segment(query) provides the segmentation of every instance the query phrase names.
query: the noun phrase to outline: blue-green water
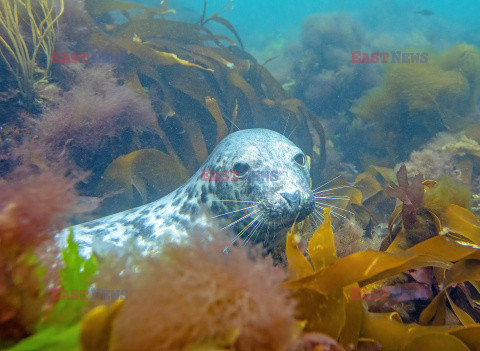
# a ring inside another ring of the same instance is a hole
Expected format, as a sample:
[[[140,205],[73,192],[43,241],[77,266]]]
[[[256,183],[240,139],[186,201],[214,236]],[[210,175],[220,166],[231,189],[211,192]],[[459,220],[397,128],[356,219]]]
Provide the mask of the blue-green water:
[[[279,35],[293,38],[299,34],[302,21],[310,14],[340,12],[356,18],[372,35],[392,34],[415,35],[419,32],[426,36],[430,31],[438,32],[441,41],[448,42],[455,40],[472,41],[465,33],[477,30],[480,26],[478,15],[480,11],[480,4],[473,0],[454,2],[446,0],[440,1],[383,1],[379,0],[367,1],[317,1],[313,0],[297,1],[279,0],[274,2],[266,0],[254,1],[237,0],[232,3],[234,9],[224,15],[235,27],[243,38],[247,47],[259,45],[258,38],[268,37],[272,40]],[[203,7],[203,1],[184,1],[176,0],[170,2],[172,8],[181,8],[174,17],[192,19],[200,15]],[[216,11],[226,3],[222,0],[207,1],[209,11]],[[433,15],[423,16],[415,11],[432,10]],[[145,2],[154,5],[156,1]]]

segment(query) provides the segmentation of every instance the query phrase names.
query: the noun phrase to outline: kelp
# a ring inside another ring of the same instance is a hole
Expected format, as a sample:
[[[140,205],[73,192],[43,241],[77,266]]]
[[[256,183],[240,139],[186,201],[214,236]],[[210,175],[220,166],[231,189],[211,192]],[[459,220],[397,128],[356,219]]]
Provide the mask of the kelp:
[[[119,66],[120,71],[125,68],[125,84],[149,100],[158,117],[156,131],[162,142],[161,151],[179,160],[190,174],[194,173],[219,141],[230,132],[239,129],[259,127],[284,132],[308,154],[312,154],[312,173],[318,182],[321,177],[325,158],[325,138],[323,128],[317,117],[310,112],[300,100],[290,98],[280,85],[265,68],[243,49],[240,37],[231,24],[220,15],[231,8],[229,1],[221,10],[207,16],[206,9],[198,23],[187,23],[168,19],[166,8],[148,9],[141,6],[118,1],[86,0],[86,9],[96,29],[90,38],[91,45],[99,50],[114,52],[126,52],[128,56],[128,66]],[[223,35],[216,35],[206,26],[215,21],[231,31],[241,46],[232,45],[234,41]],[[128,20],[118,25],[109,17],[110,11],[121,10]],[[130,10],[136,10],[135,17]]]
[[[101,351],[105,351],[109,350],[113,325],[116,318],[120,312],[125,302],[124,300],[116,300],[111,306],[101,305],[91,310],[82,318],[80,340],[81,340],[82,350]]]
[[[308,256],[315,269],[298,248],[298,239],[293,228],[288,236],[286,250],[290,280],[284,284],[298,301],[298,318],[306,320],[305,330],[326,333],[340,342],[345,334],[349,334],[348,343],[343,338],[343,346],[351,343],[364,347],[373,341],[379,342],[388,350],[412,350],[421,345],[434,348],[438,339],[454,349],[478,350],[477,332],[480,327],[480,290],[478,286],[480,279],[480,220],[467,209],[470,193],[459,191],[451,181],[423,181],[420,173],[408,182],[406,169],[403,165],[397,173],[397,184],[390,180],[390,187],[383,191],[385,195],[397,197],[400,201],[391,216],[389,226],[390,234],[384,242],[383,251],[361,251],[339,259],[325,252],[333,240],[333,231],[324,224],[313,235],[308,246]],[[365,189],[365,195],[372,196],[383,188],[376,185],[373,168],[359,179],[359,183],[369,184]],[[460,326],[448,324],[447,314],[454,314]],[[425,289],[431,291],[429,295],[414,295]],[[325,210],[325,219],[329,223],[329,209]],[[395,296],[393,291],[400,291],[400,298]],[[331,312],[329,316],[314,311]],[[385,170],[385,176],[389,179],[390,170]],[[322,247],[317,253],[311,247]],[[362,198],[353,196],[357,204]],[[384,313],[393,309],[400,313]],[[414,323],[407,324],[404,322],[413,319]],[[325,325],[330,318],[334,322]]]
[[[344,201],[336,206],[348,210],[351,214],[355,216],[356,221],[364,228],[366,237],[372,237],[374,228],[384,222],[384,216],[388,215],[389,211],[393,210],[395,206],[395,202],[384,191],[394,173],[393,169],[370,165],[364,172],[359,174],[352,183],[348,182],[341,176],[336,178],[329,183],[329,188],[336,188],[335,192],[335,196],[345,196],[349,199],[348,203]]]
[[[447,339],[462,347],[467,346],[466,350],[471,350],[475,351],[480,350],[478,346],[480,342],[479,335],[480,325],[458,327],[454,326],[447,327],[443,326],[435,327],[430,326],[426,327],[414,323],[406,324],[402,323],[397,313],[374,313],[364,312],[364,321],[361,332],[365,339],[370,338],[374,338],[380,342],[386,350],[410,350],[417,345],[423,347],[413,348],[416,350],[425,350],[430,349],[425,347],[425,342],[433,346],[436,338],[442,340]],[[451,350],[447,347],[443,348],[437,346],[434,350]]]
[[[354,188],[348,191],[351,199],[351,205],[352,209],[356,214],[358,219],[367,229],[367,235],[369,235],[372,228],[382,222],[381,214],[386,212],[385,209],[391,208],[391,202],[384,190],[390,179],[394,169],[370,165],[365,172],[358,175],[354,181]]]
[[[395,197],[395,193],[387,187],[395,178],[395,173],[393,169],[370,165],[365,172],[359,174],[351,184],[340,178],[335,183],[336,186],[344,186],[343,194],[349,197],[350,201],[348,205],[347,209],[355,213],[356,218],[362,225],[365,229],[367,237],[371,235],[371,231],[375,226],[384,222],[384,216],[388,215],[390,212],[394,212],[395,216],[390,222],[395,221],[398,217],[401,203],[396,206],[392,196]],[[421,200],[417,202],[417,208],[420,203],[433,212],[435,216],[441,218],[446,205],[451,204],[456,204],[462,207],[470,208],[470,199],[471,195],[468,186],[448,176],[443,176],[438,181],[428,180],[423,181],[423,187],[429,190]],[[409,191],[405,171],[402,166],[400,176],[402,180],[403,188]],[[400,191],[399,196],[408,196]],[[393,183],[394,188],[398,188],[397,183]],[[417,191],[419,190],[418,181],[417,182]]]
[[[134,193],[134,189],[139,194],[143,202],[146,203],[169,193],[184,183],[191,175],[183,166],[179,160],[158,150],[152,149],[142,149],[119,157],[112,162],[107,168],[104,173],[98,187],[97,192],[111,195],[119,193],[129,202],[133,201]]]
[[[219,106],[214,98],[206,97],[206,104],[207,108],[216,121],[217,127],[217,136],[216,143],[217,145],[220,141],[222,139],[228,134],[227,131],[227,126],[225,122],[222,117]]]
[[[220,11],[216,12],[208,17],[206,17],[207,1],[205,0],[204,1],[203,11],[199,23],[203,26],[210,21],[214,21],[220,23],[232,32],[238,41],[243,51],[244,46],[239,35],[233,26],[229,21],[224,18],[219,16],[222,12],[226,12],[232,10],[234,6],[229,6],[234,0],[229,0],[222,8]]]
[[[343,289],[339,288],[331,294],[327,296],[311,289],[298,289],[291,294],[298,301],[297,310],[297,318],[301,320],[306,320],[305,331],[319,331],[331,335],[334,339],[338,338],[345,322],[345,303]],[[298,249],[295,239],[295,233],[293,228],[287,237],[286,250],[287,259],[289,263],[289,279],[300,279],[309,276],[331,264],[336,258],[333,236],[330,219],[330,209],[326,209],[324,215],[325,220],[312,237],[308,246],[308,252],[313,263],[308,262]]]
[[[341,259],[332,259],[318,263],[318,259],[324,259],[325,255],[324,249],[328,250],[328,242],[334,241],[331,229],[322,225],[314,234],[308,246],[308,254],[316,269],[311,268],[310,264],[297,247],[293,227],[287,240],[287,256],[290,280],[284,284],[298,300],[299,318],[307,321],[306,330],[327,333],[339,342],[348,330],[349,342],[355,345],[360,341],[373,340],[385,343],[384,347],[389,350],[410,350],[414,341],[432,343],[435,335],[442,334],[441,338],[446,338],[460,344],[465,341],[468,345],[472,345],[471,339],[475,337],[479,324],[448,297],[450,304],[464,327],[429,327],[421,326],[417,323],[403,324],[399,314],[374,313],[368,312],[358,297],[352,298],[354,292],[375,282],[381,282],[388,278],[415,268],[426,267],[434,267],[445,272],[445,288],[431,301],[431,305],[425,309],[420,318],[420,322],[425,322],[426,316],[432,316],[447,308],[445,301],[440,305],[442,294],[446,294],[445,290],[468,281],[477,281],[480,276],[480,247],[473,245],[466,246],[462,241],[454,240],[451,235],[435,236],[405,250],[394,252],[368,251],[356,253]],[[317,247],[320,242],[323,249],[316,253],[311,247]],[[392,332],[397,338],[395,342],[388,341]],[[324,213],[328,224],[329,213],[328,208]],[[329,315],[315,313],[315,311],[329,312]],[[461,230],[462,234],[472,229],[470,227]],[[339,307],[346,303],[346,308]],[[315,255],[322,253],[320,257]]]
[[[440,182],[422,181],[420,174],[410,183],[406,177],[406,170],[403,166],[397,173],[397,183],[392,183],[385,193],[400,198],[399,207],[393,211],[390,232],[399,227],[397,237],[414,230],[422,239],[398,247],[395,239],[385,251],[363,251],[338,259],[336,255],[329,207],[324,212],[324,222],[314,233],[308,244],[306,257],[299,248],[299,240],[293,226],[286,241],[289,280],[283,284],[297,301],[296,314],[300,331],[291,331],[299,342],[315,345],[315,340],[326,334],[343,346],[366,347],[379,343],[387,350],[415,350],[421,347],[441,349],[478,350],[480,321],[478,285],[480,281],[480,220],[465,208],[457,204],[435,201],[429,210],[429,194]],[[108,306],[98,306],[82,316],[87,301],[58,301],[37,329],[37,333],[14,346],[11,350],[72,349],[105,350],[111,348],[111,334],[119,312],[130,301],[118,301]],[[414,323],[406,323],[399,313],[368,310],[372,306],[364,301],[377,290],[389,301],[394,299],[390,288],[409,289],[413,286],[394,279],[400,275],[412,275],[422,270],[431,270],[436,278],[428,283],[433,287],[434,296],[430,297]],[[77,245],[71,234],[62,253],[65,268],[61,271],[61,287],[65,289],[89,289],[92,276],[102,269],[93,257],[87,260],[79,256]],[[225,345],[231,345],[238,336],[238,330],[233,330],[224,338]],[[458,324],[447,324],[447,313],[453,313],[458,320]],[[432,218],[437,218],[433,226],[417,226]],[[208,340],[199,344],[198,348],[211,346]],[[221,340],[215,340],[212,345],[221,345]],[[383,170],[388,179],[389,170]],[[424,228],[424,234],[417,228]]]

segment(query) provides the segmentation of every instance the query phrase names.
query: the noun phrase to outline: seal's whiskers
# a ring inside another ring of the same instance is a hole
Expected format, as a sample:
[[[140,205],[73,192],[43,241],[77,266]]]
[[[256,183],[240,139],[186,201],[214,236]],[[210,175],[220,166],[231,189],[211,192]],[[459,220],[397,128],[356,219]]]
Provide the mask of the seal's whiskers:
[[[234,242],[239,239],[243,234],[246,230],[252,226],[252,224],[256,222],[259,217],[261,217],[261,214],[260,214],[256,217],[244,228],[232,239],[232,243],[236,243]]]
[[[341,206],[337,206],[336,203],[340,201],[349,201],[350,197],[346,195],[341,195],[337,193],[338,190],[352,188],[356,187],[353,185],[341,185],[327,188],[327,186],[336,180],[340,178],[340,175],[319,186],[313,190],[313,193],[315,201],[315,209],[311,216],[313,220],[315,225],[317,226],[316,220],[323,222],[323,211],[327,206],[332,208],[331,215],[339,219],[347,219],[346,214],[354,215],[354,213],[350,211],[345,209]]]
[[[257,234],[254,240],[255,242],[258,235],[258,231],[259,233],[263,227],[264,223],[265,223],[265,219],[262,219],[260,222],[259,220],[257,224],[253,229],[247,236],[243,244],[244,247],[249,241],[255,233],[258,230]],[[260,230],[257,229],[261,228],[260,229]]]
[[[288,136],[288,139],[290,139],[290,138],[298,126],[298,123],[297,126],[295,126]]]
[[[227,227],[222,228],[222,230],[224,230],[234,225],[240,221],[249,217],[259,212],[259,210],[255,210],[248,214],[233,222],[226,226]]]
[[[338,195],[338,196],[333,195],[331,196],[314,196],[315,199],[319,199],[319,200],[323,199],[328,200],[336,200],[347,201],[351,199],[347,196]]]
[[[319,227],[321,223],[322,223],[324,218],[323,217],[323,212],[318,211],[316,208],[312,214],[312,219],[314,223],[315,227]],[[318,219],[318,224],[317,222]]]
[[[346,216],[339,213],[336,211],[344,212],[349,214],[354,215],[354,213],[348,210],[333,205],[328,203],[316,202],[315,207],[323,212],[323,211],[325,207],[330,207],[333,209],[332,210],[331,214],[336,217],[340,219],[340,218],[347,219],[347,217]]]
[[[339,176],[338,176],[334,178],[321,185],[312,191],[315,193],[318,190],[325,187],[326,186],[339,178],[341,177]],[[326,189],[326,191],[327,191],[331,189]]]
[[[322,190],[319,190],[322,186],[314,190],[313,193],[317,195],[318,194],[328,193],[328,192],[341,189],[348,188],[355,188],[355,185],[345,185],[347,186],[342,186],[331,188],[326,189]],[[328,184],[327,182],[326,184]]]
[[[244,208],[232,211],[225,213],[212,217],[213,218],[215,218],[239,212],[249,209],[251,209],[257,207],[257,205],[252,205],[254,206],[251,206]]]
[[[354,215],[354,213],[353,212],[348,210],[341,207],[339,207],[327,202],[324,202],[316,201],[316,206],[322,207],[321,208],[322,210],[322,212],[325,207],[330,207],[334,210],[331,212],[339,211],[350,214],[350,215]]]

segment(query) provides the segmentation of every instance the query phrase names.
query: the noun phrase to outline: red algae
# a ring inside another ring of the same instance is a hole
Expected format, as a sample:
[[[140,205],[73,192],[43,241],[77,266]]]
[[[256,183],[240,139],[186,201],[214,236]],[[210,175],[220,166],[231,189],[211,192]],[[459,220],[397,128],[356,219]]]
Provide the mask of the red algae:
[[[64,164],[66,160],[74,160],[78,163],[84,164],[89,155],[96,152],[102,144],[109,138],[121,139],[126,130],[139,131],[153,130],[156,124],[156,117],[148,101],[145,101],[127,86],[119,85],[114,74],[113,66],[105,64],[99,64],[78,71],[71,89],[58,98],[53,107],[45,109],[39,119],[31,120],[28,132],[30,136],[20,148],[18,152],[25,161],[36,165],[40,162],[47,165],[60,163]]]
[[[155,117],[149,105],[140,99],[136,93],[125,86],[118,85],[113,74],[113,67],[106,65],[96,65],[82,71],[79,75],[78,83],[69,91],[65,93],[57,108],[45,112],[39,123],[39,127],[45,137],[47,144],[61,148],[70,140],[76,145],[88,149],[96,149],[104,136],[119,136],[122,131],[128,128],[139,129],[144,129],[154,125]]]
[[[12,182],[0,183],[0,331],[0,345],[8,341],[18,340],[33,333],[35,324],[40,318],[49,301],[42,292],[42,276],[39,272],[39,262],[33,254],[35,248],[48,242],[53,236],[54,230],[59,228],[64,223],[65,215],[71,207],[74,199],[73,184],[61,175],[49,171],[33,174],[25,169],[20,169],[12,173]]]
[[[196,234],[188,245],[167,245],[162,251],[160,258],[145,259],[140,265],[141,273],[124,274],[114,283],[123,289],[128,289],[128,298],[114,326],[113,339],[113,350],[130,350],[137,349],[160,350],[183,350],[189,347],[204,345],[223,347],[229,347],[233,350],[288,350],[292,348],[297,323],[294,318],[294,303],[280,286],[285,277],[284,271],[274,266],[271,257],[264,258],[243,247],[232,247],[223,251],[230,244],[215,233],[214,240]],[[102,270],[103,276],[95,283],[100,287],[112,282],[112,276],[107,270]]]
[[[10,177],[20,179],[4,184],[0,184],[0,228],[0,241],[3,245],[6,241],[23,248],[35,246],[46,240],[55,229],[59,229],[65,220],[64,214],[71,209],[75,197],[72,182],[63,176],[50,171],[44,171],[38,174],[32,174],[25,169],[14,172]]]

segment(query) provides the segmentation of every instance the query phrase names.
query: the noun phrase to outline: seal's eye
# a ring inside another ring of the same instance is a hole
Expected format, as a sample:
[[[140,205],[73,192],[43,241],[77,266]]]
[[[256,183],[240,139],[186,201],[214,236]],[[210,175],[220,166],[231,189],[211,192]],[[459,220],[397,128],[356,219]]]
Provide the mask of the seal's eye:
[[[302,166],[305,165],[305,156],[301,153],[297,154],[294,158],[295,162],[296,162],[300,165]]]
[[[249,164],[241,162],[238,163],[237,163],[233,166],[233,170],[238,178],[241,178],[246,175],[246,174],[250,169],[250,168]]]

